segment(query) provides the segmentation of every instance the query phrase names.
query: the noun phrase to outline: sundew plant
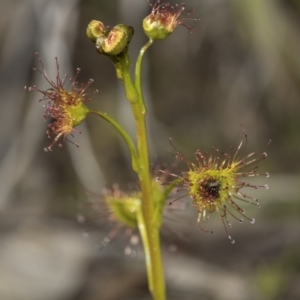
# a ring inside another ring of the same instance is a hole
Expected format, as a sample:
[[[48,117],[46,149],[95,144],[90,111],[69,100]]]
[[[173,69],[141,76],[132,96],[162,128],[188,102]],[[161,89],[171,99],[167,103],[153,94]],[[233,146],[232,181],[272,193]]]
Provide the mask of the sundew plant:
[[[50,144],[46,146],[45,151],[50,152],[68,142],[78,146],[73,139],[78,131],[75,127],[85,121],[88,116],[92,114],[109,123],[119,134],[127,146],[131,159],[132,169],[136,173],[139,184],[137,190],[125,192],[115,189],[103,195],[104,201],[115,219],[123,226],[138,230],[142,241],[145,257],[149,290],[154,300],[161,300],[166,299],[165,284],[160,242],[160,231],[162,223],[164,205],[169,205],[174,201],[180,201],[181,195],[171,201],[167,200],[171,192],[175,190],[182,191],[184,197],[190,201],[198,213],[197,223],[201,231],[212,232],[202,224],[207,222],[211,214],[219,216],[222,225],[231,243],[236,243],[230,234],[230,220],[256,222],[253,218],[246,215],[243,205],[260,205],[260,201],[247,193],[245,189],[251,189],[268,188],[265,184],[258,185],[247,182],[247,178],[263,176],[268,177],[268,173],[262,173],[257,171],[257,164],[267,157],[266,153],[257,156],[253,153],[242,155],[242,147],[248,141],[246,137],[228,152],[224,152],[214,149],[212,153],[196,150],[194,160],[190,160],[170,142],[174,150],[176,159],[187,167],[184,172],[165,169],[158,169],[154,178],[149,158],[147,128],[146,119],[147,109],[144,101],[141,76],[143,58],[148,49],[158,40],[163,40],[175,32],[176,28],[181,25],[185,27],[192,33],[196,34],[196,28],[191,24],[200,20],[192,16],[193,10],[186,10],[185,4],[175,5],[159,1],[153,2],[149,1],[151,12],[141,23],[145,34],[148,40],[141,50],[133,67],[129,54],[130,42],[134,35],[134,29],[130,26],[123,24],[108,26],[97,20],[92,20],[88,25],[86,30],[87,36],[91,41],[99,54],[99,59],[106,58],[110,59],[115,69],[117,78],[122,82],[125,94],[132,111],[136,130],[136,143],[117,120],[113,118],[103,111],[90,108],[86,103],[90,98],[85,91],[94,82],[90,80],[84,84],[78,83],[79,68],[75,77],[70,79],[71,87],[68,91],[65,87],[68,76],[61,76],[58,59],[56,58],[57,75],[54,80],[49,78],[41,59],[36,52],[40,66],[36,69],[49,84],[49,89],[44,91],[35,86],[26,88],[30,91],[40,92],[43,96],[40,100],[44,103],[45,111],[44,118],[49,120],[48,128],[46,134],[51,140]],[[134,77],[130,74],[134,66]]]

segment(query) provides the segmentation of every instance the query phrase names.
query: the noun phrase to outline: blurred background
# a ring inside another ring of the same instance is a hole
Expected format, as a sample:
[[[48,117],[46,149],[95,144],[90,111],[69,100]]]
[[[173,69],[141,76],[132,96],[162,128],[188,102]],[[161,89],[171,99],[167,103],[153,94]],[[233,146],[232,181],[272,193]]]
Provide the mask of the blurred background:
[[[154,43],[147,53],[143,70],[143,84],[149,112],[148,119],[152,162],[174,162],[174,152],[167,138],[172,137],[175,146],[192,159],[196,149],[209,150],[214,146],[226,152],[232,145],[236,146],[243,137],[241,123],[249,138],[244,153],[268,151],[268,159],[261,163],[260,170],[271,174],[271,178],[261,178],[259,182],[270,186],[270,190],[248,191],[262,200],[261,209],[246,207],[248,216],[256,218],[256,225],[234,223],[231,233],[237,243],[231,246],[219,218],[213,217],[207,225],[214,229],[214,235],[207,235],[196,227],[197,214],[187,198],[168,210],[162,236],[168,295],[168,299],[239,300],[300,299],[300,176],[299,172],[300,142],[300,0],[186,0],[187,9],[195,9],[194,16],[202,22],[189,22],[200,30],[192,34],[183,27],[179,27],[167,40]],[[95,81],[88,91],[92,99],[87,106],[107,112],[118,120],[134,137],[134,130],[130,111],[112,65],[106,57],[99,55],[85,34],[87,24],[93,19],[100,20],[107,25],[122,23],[135,27],[135,34],[130,45],[132,62],[146,39],[141,28],[141,21],[151,11],[147,0],[113,0],[109,1],[89,0],[0,0],[0,146],[0,300],[78,300],[149,299],[142,250],[136,234],[119,228],[108,220],[106,208],[101,203],[101,190],[117,182],[125,190],[136,186],[136,178],[131,170],[127,151],[122,141],[110,126],[93,115],[79,128],[83,133],[74,138],[79,148],[67,142],[62,149],[56,147],[50,154],[42,150],[52,142],[45,135],[47,124],[43,120],[43,106],[38,101],[42,95],[25,91],[24,86],[35,85],[42,89],[50,88],[47,82],[31,68],[40,66],[33,53],[39,52],[49,76],[54,80],[56,75],[55,57],[58,57],[61,73],[73,76],[77,67],[82,69],[78,80],[84,83],[92,77]],[[87,209],[90,199],[98,204],[95,211]]]

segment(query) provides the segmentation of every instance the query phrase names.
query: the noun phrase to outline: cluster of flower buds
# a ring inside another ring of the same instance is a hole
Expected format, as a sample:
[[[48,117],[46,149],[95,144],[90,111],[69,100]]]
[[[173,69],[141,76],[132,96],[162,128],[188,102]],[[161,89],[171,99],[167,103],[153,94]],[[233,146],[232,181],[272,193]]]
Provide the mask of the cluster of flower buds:
[[[126,51],[128,45],[134,33],[133,27],[124,25],[125,24],[119,24],[111,28],[104,25],[101,21],[93,20],[88,25],[86,32],[89,39],[96,44],[97,50],[102,54],[110,56],[117,56]]]

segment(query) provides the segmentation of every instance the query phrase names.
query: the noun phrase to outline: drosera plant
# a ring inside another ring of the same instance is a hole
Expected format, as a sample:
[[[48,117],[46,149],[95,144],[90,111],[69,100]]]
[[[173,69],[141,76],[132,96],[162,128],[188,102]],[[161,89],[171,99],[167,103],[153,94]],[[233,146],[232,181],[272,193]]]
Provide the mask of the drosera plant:
[[[136,128],[136,144],[132,138],[116,120],[103,111],[89,108],[86,104],[87,99],[86,90],[93,80],[81,85],[77,83],[78,69],[75,78],[71,80],[71,90],[66,90],[65,85],[67,77],[61,77],[58,63],[56,58],[57,73],[56,80],[52,81],[48,76],[41,60],[39,59],[42,70],[37,69],[50,85],[49,89],[45,91],[41,90],[34,86],[26,89],[30,91],[37,91],[43,94],[41,101],[45,101],[45,118],[51,117],[47,132],[47,136],[54,139],[45,150],[50,152],[55,145],[62,146],[65,141],[72,141],[68,138],[78,131],[75,127],[81,123],[90,115],[95,115],[111,124],[120,135],[127,146],[130,153],[132,168],[137,175],[138,187],[136,191],[128,193],[116,193],[116,191],[104,195],[104,201],[117,221],[126,226],[138,229],[142,241],[145,257],[149,290],[154,300],[165,300],[166,296],[164,273],[161,253],[160,236],[163,214],[163,209],[170,193],[175,188],[185,190],[198,213],[198,223],[207,221],[210,214],[215,212],[220,216],[229,239],[233,242],[228,230],[230,226],[227,216],[231,216],[241,221],[241,217],[236,216],[232,209],[239,215],[253,223],[254,219],[247,217],[237,201],[259,204],[258,200],[242,192],[243,187],[251,187],[255,189],[266,186],[254,185],[245,182],[243,178],[262,175],[267,177],[267,173],[257,174],[257,163],[266,157],[265,153],[261,158],[253,159],[252,153],[242,158],[238,158],[243,142],[231,154],[221,153],[216,149],[213,154],[197,151],[195,155],[197,161],[191,162],[173,146],[176,151],[178,160],[185,163],[188,170],[179,174],[161,170],[162,178],[153,178],[149,160],[148,141],[146,122],[147,109],[144,101],[141,76],[143,57],[147,50],[155,41],[166,39],[180,25],[186,27],[191,33],[197,30],[191,23],[200,20],[191,18],[193,10],[187,11],[184,4],[174,5],[157,0],[153,2],[149,1],[151,12],[142,22],[144,31],[149,40],[141,49],[135,63],[134,76],[131,75],[131,61],[128,50],[130,42],[134,34],[134,29],[124,24],[120,24],[110,27],[97,20],[93,20],[88,24],[86,32],[88,37],[95,45],[95,49],[100,55],[108,57],[112,62],[115,68],[117,77],[123,84],[126,97],[131,108]],[[169,175],[168,181],[164,178]]]

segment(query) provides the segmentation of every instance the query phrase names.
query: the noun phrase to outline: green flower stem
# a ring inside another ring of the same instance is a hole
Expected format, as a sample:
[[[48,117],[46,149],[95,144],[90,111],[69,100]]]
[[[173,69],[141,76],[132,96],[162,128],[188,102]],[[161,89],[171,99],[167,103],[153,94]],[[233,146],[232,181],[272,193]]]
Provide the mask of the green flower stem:
[[[130,66],[128,57],[127,52],[121,62],[122,68],[121,72],[127,98],[131,106],[133,114],[135,119],[136,127],[139,168],[137,173],[139,177],[142,194],[142,211],[143,217],[139,226],[145,252],[147,272],[148,276],[149,288],[155,300],[162,300],[166,299],[165,292],[164,272],[163,271],[161,254],[160,239],[159,233],[160,227],[154,225],[153,219],[155,212],[155,208],[152,190],[152,183],[150,170],[146,124],[146,111],[142,95],[140,82],[142,58],[145,51],[151,44],[152,42],[147,46],[143,47],[136,64],[136,80],[134,84],[130,75]]]
[[[149,47],[151,46],[154,41],[150,39],[142,48],[137,59],[135,73],[135,85],[139,94],[141,102],[142,105],[144,109],[144,113],[146,113],[146,109],[143,97],[141,83],[141,72],[142,62],[144,55],[144,54]]]
[[[144,251],[145,252],[146,264],[147,275],[149,287],[150,291],[153,291],[153,281],[154,279],[152,273],[151,253],[150,252],[150,245],[148,233],[146,229],[144,215],[142,210],[142,206],[141,205],[141,209],[137,211],[137,220],[139,232],[142,239]]]
[[[122,80],[124,84],[125,88],[126,97],[130,103],[131,104],[135,119],[139,117],[139,115],[136,111],[138,107],[137,104],[140,99],[139,96],[138,92],[131,78],[130,73],[130,60],[127,50],[121,58],[120,64],[122,69]]]
[[[175,180],[164,189],[164,191],[161,196],[155,209],[155,212],[153,218],[153,224],[158,227],[160,227],[162,223],[162,211],[165,204],[165,202],[170,193],[174,188],[177,185],[181,182],[182,182],[182,179],[179,179],[179,178]]]
[[[154,225],[153,219],[155,212],[154,200],[152,196],[152,181],[149,166],[148,145],[146,135],[145,119],[137,122],[138,130],[137,129],[138,139],[138,144],[140,164],[140,169],[139,176],[142,193],[142,210],[145,222],[144,224],[147,235],[147,239],[144,244],[145,254],[149,253],[150,257],[146,259],[147,269],[149,267],[148,274],[150,274],[149,281],[149,285],[153,295],[154,299],[159,300],[165,299],[164,275],[163,271],[161,258],[160,239],[159,233],[160,227]]]
[[[136,148],[132,140],[125,130],[111,117],[108,114],[98,110],[90,110],[89,113],[91,113],[95,114],[99,116],[111,124],[119,133],[120,134],[127,145],[129,149],[131,155],[132,163],[132,167],[134,171],[138,173],[139,169],[138,155],[137,154]]]

